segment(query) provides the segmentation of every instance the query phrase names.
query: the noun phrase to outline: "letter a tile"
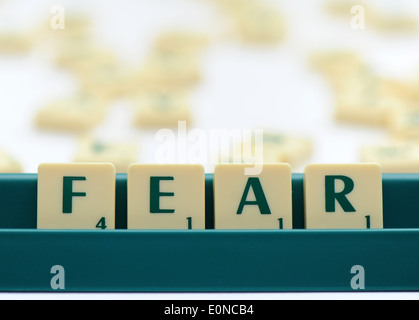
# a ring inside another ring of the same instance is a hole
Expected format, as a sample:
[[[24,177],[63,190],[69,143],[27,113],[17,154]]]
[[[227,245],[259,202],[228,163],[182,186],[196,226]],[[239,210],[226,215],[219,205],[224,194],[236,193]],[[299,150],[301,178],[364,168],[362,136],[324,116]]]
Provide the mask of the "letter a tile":
[[[292,229],[292,191],[291,166],[288,164],[267,164],[263,165],[261,173],[246,173],[246,169],[252,168],[248,165],[234,164],[222,164],[216,166],[214,174],[215,221],[215,229]]]
[[[328,165],[316,164],[307,166],[305,170],[304,186],[305,198],[305,221],[307,229],[376,229],[383,228],[382,172],[380,164],[344,164]]]

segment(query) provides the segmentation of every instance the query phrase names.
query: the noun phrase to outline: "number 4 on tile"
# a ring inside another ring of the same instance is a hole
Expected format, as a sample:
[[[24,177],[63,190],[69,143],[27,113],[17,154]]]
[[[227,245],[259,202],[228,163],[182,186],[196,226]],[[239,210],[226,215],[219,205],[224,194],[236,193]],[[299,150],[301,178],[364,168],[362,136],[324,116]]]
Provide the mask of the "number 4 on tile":
[[[103,229],[101,230],[107,229],[106,222],[106,218],[104,217],[102,217],[96,226],[97,229]]]

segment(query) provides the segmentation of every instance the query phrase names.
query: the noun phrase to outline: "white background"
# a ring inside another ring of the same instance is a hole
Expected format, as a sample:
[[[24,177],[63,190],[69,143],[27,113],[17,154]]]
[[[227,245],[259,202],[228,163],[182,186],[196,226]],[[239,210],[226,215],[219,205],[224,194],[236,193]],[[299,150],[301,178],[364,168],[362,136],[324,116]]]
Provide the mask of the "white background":
[[[367,63],[384,76],[407,79],[419,76],[419,36],[384,36],[366,25],[366,30],[351,30],[350,22],[328,16],[323,10],[322,1],[314,0],[273,1],[286,17],[288,32],[286,39],[278,47],[270,48],[243,45],[236,39],[224,35],[224,15],[208,0],[132,0],[46,1],[2,0],[0,4],[0,30],[10,28],[34,32],[40,26],[48,27],[52,5],[62,5],[68,12],[75,8],[91,15],[95,24],[98,43],[117,51],[123,61],[135,65],[141,65],[155,36],[162,31],[184,27],[211,33],[216,39],[207,50],[202,66],[205,79],[193,94],[194,127],[208,131],[212,129],[242,129],[260,127],[272,127],[287,134],[309,136],[315,141],[315,151],[310,163],[357,162],[361,144],[383,141],[389,133],[380,129],[337,124],[333,119],[332,92],[322,77],[311,70],[308,61],[310,54],[321,49],[353,49],[361,55]],[[18,57],[0,55],[0,148],[12,153],[23,165],[26,172],[36,172],[39,164],[45,162],[68,162],[73,160],[76,144],[75,135],[38,131],[34,126],[34,116],[37,110],[53,99],[72,94],[76,87],[73,77],[56,69],[48,58],[47,49],[39,45],[31,54]],[[136,140],[141,148],[140,159],[144,162],[153,162],[155,143],[153,131],[141,130],[132,126],[132,113],[125,101],[118,101],[114,106],[105,122],[94,132],[98,137]],[[202,298],[206,299],[231,298],[337,298],[390,297],[386,295],[347,295],[274,294],[265,295],[123,295],[122,298]],[[419,3],[415,0],[367,1],[388,13],[403,12],[419,15]],[[93,298],[122,297],[112,295],[37,295],[38,298]],[[33,295],[0,295],[0,298],[33,298]],[[402,298],[413,297],[403,293]],[[293,169],[299,172],[303,167]]]
[[[354,162],[359,161],[359,149],[362,144],[384,141],[389,133],[381,129],[338,124],[333,119],[333,95],[326,81],[309,67],[308,59],[311,53],[323,49],[350,49],[359,53],[368,65],[384,76],[405,79],[416,78],[419,73],[419,36],[384,36],[368,26],[367,20],[365,30],[351,30],[350,22],[330,16],[324,12],[321,0],[274,1],[286,19],[288,31],[286,39],[277,47],[244,46],[235,38],[224,36],[225,17],[210,0],[167,0],[83,1],[4,1],[0,7],[0,28],[11,28],[35,32],[39,27],[48,28],[52,16],[50,12],[52,5],[62,5],[69,13],[76,9],[92,16],[96,32],[98,45],[115,51],[125,63],[135,66],[142,64],[155,36],[163,31],[185,27],[210,33],[215,39],[206,52],[202,66],[204,81],[192,94],[192,107],[195,120],[194,127],[208,131],[212,129],[236,129],[273,128],[285,134],[307,136],[313,139],[315,147],[314,156],[306,161],[319,163]],[[54,99],[70,96],[78,86],[71,74],[56,69],[48,57],[48,49],[39,42],[32,54],[21,56],[0,56],[0,147],[16,156],[23,165],[26,172],[36,172],[39,164],[45,162],[66,162],[74,160],[76,146],[75,135],[38,131],[34,126],[34,116],[38,109]],[[106,121],[93,133],[98,137],[120,141],[135,140],[141,149],[139,159],[143,162],[155,162],[155,131],[140,130],[132,125],[132,111],[125,100],[114,103]],[[373,5],[380,2],[378,8],[386,13],[403,12],[419,15],[419,4],[413,0],[399,1],[368,1]],[[293,170],[301,171],[302,167]]]

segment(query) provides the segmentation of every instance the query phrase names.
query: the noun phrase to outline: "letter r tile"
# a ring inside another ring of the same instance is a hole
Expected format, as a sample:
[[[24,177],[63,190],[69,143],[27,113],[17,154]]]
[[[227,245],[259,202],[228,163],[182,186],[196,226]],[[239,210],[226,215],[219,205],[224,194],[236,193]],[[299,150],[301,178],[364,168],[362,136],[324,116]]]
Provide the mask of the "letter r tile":
[[[116,171],[113,164],[103,163],[72,163],[70,164],[41,164],[38,169],[38,210],[37,225],[38,229],[115,229],[115,179]]]
[[[203,166],[199,165],[162,165],[132,164],[128,170],[128,229],[149,229],[154,230],[159,229],[163,230],[176,229],[205,229],[205,171]]]
[[[372,163],[364,164],[333,164],[331,165],[315,164],[307,166],[305,170],[304,182],[305,204],[305,221],[306,229],[374,229],[383,228],[382,172],[381,165]]]

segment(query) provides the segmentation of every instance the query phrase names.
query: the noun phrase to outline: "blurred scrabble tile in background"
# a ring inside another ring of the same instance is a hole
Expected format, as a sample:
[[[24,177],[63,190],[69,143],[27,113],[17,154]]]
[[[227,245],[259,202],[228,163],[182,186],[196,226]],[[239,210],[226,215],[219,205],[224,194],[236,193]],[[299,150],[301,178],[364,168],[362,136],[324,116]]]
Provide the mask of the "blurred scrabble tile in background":
[[[117,173],[127,173],[129,165],[133,163],[137,163],[139,158],[139,148],[137,143],[129,142],[106,142],[88,137],[83,137],[79,139],[77,153],[74,160],[76,162],[92,162],[94,163],[105,162],[114,164]]]
[[[193,120],[189,98],[187,93],[182,92],[161,90],[163,91],[151,91],[138,94],[133,100],[135,114],[134,119],[136,126],[143,128],[170,128],[177,127],[179,121],[186,121],[187,125],[191,124]]]
[[[236,21],[239,33],[242,39],[246,42],[252,43],[273,44],[278,44],[285,38],[286,30],[286,26],[284,18],[274,6],[262,1],[253,1],[241,6],[237,12]]]
[[[408,141],[404,141],[392,141],[391,142],[373,145],[366,145],[361,148],[360,157],[360,162],[369,163],[375,162],[381,165],[383,173],[419,173],[419,142]]]
[[[4,151],[0,150],[0,173],[22,173],[23,169],[21,164],[15,157],[8,153]]]
[[[91,61],[90,66],[79,70],[77,73],[77,78],[83,91],[87,92],[104,100],[114,100],[119,98],[123,98],[129,94],[134,94],[136,89],[134,84],[129,82],[133,78],[134,71],[128,66],[126,66],[121,63],[110,62],[101,64],[96,61]]]
[[[92,96],[84,94],[80,94],[66,99],[58,100],[52,102],[38,111],[36,115],[35,123],[38,128],[46,130],[81,132],[87,131],[99,125],[105,118],[107,110],[107,105],[100,100]]]
[[[72,72],[79,76],[84,75],[90,75],[92,71],[99,67],[112,66],[116,65],[118,61],[115,53],[111,50],[99,47],[91,43],[91,40],[85,40],[78,40],[66,42],[61,45],[56,49],[55,60],[54,62],[56,66]]]
[[[290,165],[286,164],[269,164],[263,165],[260,169],[252,168],[259,172],[246,172],[246,169],[251,169],[250,165],[223,164],[215,166],[214,179],[214,197],[215,229],[292,229],[292,202],[291,169]]]
[[[0,31],[0,54],[8,54],[15,55],[28,53],[32,48],[34,44],[30,34],[19,33],[15,32],[7,31]]]
[[[183,54],[200,56],[203,52],[209,45],[211,40],[209,35],[201,32],[195,32],[191,30],[173,30],[171,31],[164,32],[157,36],[154,42],[153,47],[153,52],[166,52],[181,55]]]
[[[239,39],[248,44],[258,44],[275,45],[282,42],[286,34],[286,23],[278,8],[268,1],[244,0],[241,1],[230,0],[226,1],[212,1],[225,12],[230,20],[230,24],[234,30]]]
[[[335,15],[341,15],[346,16],[350,15],[351,11],[351,9],[355,6],[361,6],[365,8],[367,8],[367,7],[366,3],[362,1],[352,0],[339,0],[341,1],[327,0],[329,1],[325,1],[325,8],[328,13]]]
[[[155,51],[157,52],[152,52],[144,62],[138,75],[138,83],[140,87],[147,89],[176,88],[193,88],[201,82],[203,77],[200,61],[201,60],[194,55],[186,54],[179,54],[167,51]]]
[[[344,18],[349,21],[358,14],[364,14],[365,29],[370,27],[384,34],[409,34],[416,33],[418,29],[418,21],[416,17],[408,12],[395,12],[395,10],[381,10],[384,8],[375,4],[375,6],[370,3],[359,1],[348,0],[340,1],[328,0],[326,4],[325,8],[328,13],[334,16]],[[358,9],[362,8],[362,12]]]
[[[237,152],[239,152],[243,163],[252,163],[255,161],[259,163],[272,164],[283,163],[287,163],[294,167],[304,164],[311,156],[313,154],[314,144],[312,139],[306,137],[289,135],[271,130],[264,130],[260,137],[258,139],[254,133],[250,140],[243,140]],[[258,140],[263,137],[263,143]]]
[[[419,141],[419,107],[406,107],[404,108],[399,108],[393,111],[390,115],[390,128],[391,132],[395,138],[404,139],[414,139]]]
[[[326,78],[333,85],[338,84],[349,75],[353,74],[359,70],[364,67],[364,63],[363,63],[359,54],[353,51],[345,50],[330,50],[328,51],[319,51],[311,53],[309,59],[309,63],[312,69],[318,72]]]
[[[389,118],[389,114],[395,110],[401,109],[404,105],[404,101],[395,94],[393,94],[387,90],[387,85],[386,80],[379,77],[373,73],[363,72],[347,78],[337,89],[335,93],[335,117],[338,121],[349,122],[359,124],[379,126],[384,126],[388,125]]]
[[[304,173],[305,217],[306,229],[370,229],[383,228],[382,172],[381,165],[374,163],[369,164],[314,164],[306,167]]]
[[[203,166],[199,165],[150,165],[134,164],[130,166],[128,173],[128,229],[178,229],[182,230],[187,229],[205,229],[205,171]]]
[[[38,208],[37,225],[38,229],[115,229],[115,167],[111,164],[104,163],[78,164],[70,163],[72,164],[40,164],[38,171]]]
[[[394,13],[382,14],[378,15],[373,22],[374,27],[379,31],[389,34],[413,34],[417,33],[418,29],[418,21],[417,17],[408,13],[404,14],[400,13],[396,13],[392,12]]]

